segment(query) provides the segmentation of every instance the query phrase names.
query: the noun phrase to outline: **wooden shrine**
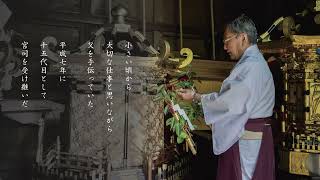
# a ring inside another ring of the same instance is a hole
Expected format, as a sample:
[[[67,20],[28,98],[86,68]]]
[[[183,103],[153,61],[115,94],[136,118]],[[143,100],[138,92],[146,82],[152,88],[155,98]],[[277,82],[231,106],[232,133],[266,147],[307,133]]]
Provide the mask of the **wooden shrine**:
[[[266,44],[261,48],[265,53],[274,54],[280,61],[281,67],[283,78],[282,80],[284,89],[282,97],[278,97],[282,100],[278,109],[276,108],[277,120],[280,125],[280,132],[278,148],[279,148],[279,168],[289,173],[299,175],[314,176],[318,177],[320,175],[319,168],[319,139],[319,97],[319,53],[319,36],[310,36],[292,35],[290,41],[285,41]]]

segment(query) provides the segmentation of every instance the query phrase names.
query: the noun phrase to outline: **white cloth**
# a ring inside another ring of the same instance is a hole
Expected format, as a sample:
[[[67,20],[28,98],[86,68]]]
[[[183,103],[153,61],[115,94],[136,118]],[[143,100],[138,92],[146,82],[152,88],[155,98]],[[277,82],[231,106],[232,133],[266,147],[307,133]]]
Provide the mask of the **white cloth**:
[[[202,95],[201,100],[206,124],[212,124],[212,136],[213,150],[214,154],[218,155],[224,152],[228,149],[235,143],[239,141],[240,156],[242,167],[243,180],[247,179],[246,176],[251,178],[255,165],[261,142],[261,140],[246,140],[240,139],[244,132],[244,127],[248,119],[268,117],[272,115],[275,99],[275,92],[273,78],[267,63],[258,49],[257,45],[253,45],[246,49],[244,53],[227,78],[223,82],[219,93],[215,92],[210,94]]]

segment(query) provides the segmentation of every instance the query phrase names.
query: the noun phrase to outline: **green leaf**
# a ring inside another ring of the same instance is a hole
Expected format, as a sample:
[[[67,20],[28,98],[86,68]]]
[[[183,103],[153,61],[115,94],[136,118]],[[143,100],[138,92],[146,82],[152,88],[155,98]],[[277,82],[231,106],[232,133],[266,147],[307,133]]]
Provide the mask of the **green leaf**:
[[[172,122],[172,120],[174,119],[170,118],[166,120],[166,126],[169,126]]]
[[[179,136],[181,132],[181,128],[179,123],[176,123],[175,126],[176,135]]]
[[[184,81],[180,81],[182,82],[177,83],[177,86],[182,87],[180,88],[184,87]]]
[[[169,100],[170,98],[170,97],[164,88],[163,90],[162,88],[161,92],[164,98],[165,99]]]
[[[190,65],[180,71],[179,74],[172,78],[168,78],[169,81],[166,85],[163,80],[163,84],[156,86],[157,92],[157,96],[156,94],[155,100],[163,100],[167,103],[179,104],[179,105],[186,113],[191,122],[198,118],[199,116],[203,116],[203,112],[201,104],[197,104],[193,102],[185,101],[179,98],[175,90],[181,88],[190,88],[188,89],[194,88],[194,82],[195,80],[191,78],[196,74],[193,72],[191,72]],[[179,119],[175,119],[175,117],[172,117],[166,120],[166,126],[170,126],[170,130],[177,135],[177,140],[179,144],[183,142],[186,137],[187,139],[188,135],[183,129],[187,122],[184,118],[179,115]],[[169,106],[166,104],[164,107],[163,111],[166,115],[171,113]],[[184,78],[183,76],[188,76],[188,78]],[[182,76],[183,78],[183,79],[179,80]]]
[[[183,127],[185,124],[186,122],[187,121],[183,119],[185,118],[182,119],[179,121],[180,125],[180,127]]]
[[[164,114],[167,115],[169,110],[169,106],[167,104],[164,109]]]
[[[193,85],[193,83],[191,82],[186,81],[184,84],[185,87],[192,87]]]
[[[195,114],[193,113],[189,113],[188,116],[191,122],[192,121],[195,119]]]
[[[163,100],[163,97],[162,96],[158,96],[158,95],[154,97],[153,100],[154,101],[158,101]]]
[[[173,121],[172,119],[170,126],[170,131],[171,129],[174,133],[175,129],[173,128],[175,124],[175,119],[173,117]]]
[[[180,78],[186,75],[187,75],[188,72],[182,71],[182,72],[178,74],[178,78]]]
[[[179,137],[178,135],[177,139],[177,143],[180,144],[184,141],[184,139]]]
[[[159,85],[156,89],[158,94],[160,92],[163,87],[164,89],[164,84]]]
[[[188,76],[191,78],[195,76],[197,74],[194,72],[189,72]]]
[[[183,139],[187,138],[188,134],[187,136],[187,133],[183,132],[185,131],[182,131],[179,136],[179,137]]]
[[[176,98],[176,93],[175,93],[171,91],[170,93],[169,91],[169,95],[174,98]]]

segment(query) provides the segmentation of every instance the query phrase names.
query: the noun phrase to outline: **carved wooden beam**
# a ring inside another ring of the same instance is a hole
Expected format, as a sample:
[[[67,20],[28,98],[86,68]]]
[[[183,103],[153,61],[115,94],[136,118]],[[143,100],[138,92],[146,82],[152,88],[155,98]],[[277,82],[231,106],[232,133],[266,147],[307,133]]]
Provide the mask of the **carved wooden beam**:
[[[201,60],[197,59],[192,61],[191,66],[192,66],[191,70],[195,72],[196,74],[195,78],[199,79],[203,79],[203,80],[207,79],[208,80],[212,80],[223,81],[229,74],[236,62],[232,61],[219,61],[205,60]]]

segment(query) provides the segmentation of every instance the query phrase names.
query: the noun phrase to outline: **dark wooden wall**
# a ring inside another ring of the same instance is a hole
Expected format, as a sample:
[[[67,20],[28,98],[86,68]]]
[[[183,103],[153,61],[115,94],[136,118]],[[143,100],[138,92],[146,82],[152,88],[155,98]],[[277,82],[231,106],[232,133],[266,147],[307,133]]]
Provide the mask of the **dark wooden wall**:
[[[22,1],[14,0],[7,3],[9,7],[14,13],[10,21],[15,30],[25,35],[25,37],[31,41],[33,46],[37,47],[42,39],[46,36],[51,35],[55,37],[60,41],[66,41],[70,46],[70,48],[74,48],[85,42],[93,32],[105,24],[109,25],[109,0],[70,0],[66,1],[60,0],[44,0],[40,1],[36,0]],[[155,45],[158,43],[153,40],[156,39],[155,31],[161,32],[164,38],[168,39],[175,50],[179,49],[179,6],[178,1],[166,0],[146,0],[146,35],[149,41]],[[210,14],[209,1],[203,1],[195,2],[188,0],[183,2],[183,10],[184,38],[185,46],[194,49],[196,53],[202,57],[207,57],[209,53],[206,45],[210,31]],[[127,23],[131,24],[133,28],[142,32],[142,0],[112,0],[112,7],[122,5],[128,8],[129,12]]]
[[[109,2],[112,1],[112,7],[122,5],[128,9],[129,13],[127,22],[142,33],[142,0],[37,0],[29,0],[25,1],[15,0],[4,0],[13,12],[13,15],[10,21],[11,26],[17,31],[23,34],[32,42],[34,47],[38,47],[41,40],[46,36],[51,35],[55,37],[60,41],[66,41],[70,46],[70,48],[74,48],[85,42],[95,30],[105,24],[109,25]],[[284,16],[293,15],[304,8],[306,0],[301,1],[277,0],[258,1],[256,0],[243,0],[239,1],[229,0],[220,1],[214,0],[214,13],[217,59],[225,58],[223,53],[222,36],[224,23],[233,19],[243,13],[245,13],[255,21],[259,34],[263,33],[279,16]],[[182,0],[183,17],[184,47],[189,47],[198,55],[203,59],[211,59],[211,35],[210,12],[210,0]],[[180,50],[179,33],[179,0],[145,0],[146,6],[146,34],[149,41],[156,46],[158,37],[157,31],[161,33],[165,39],[169,41],[174,50]]]
[[[66,41],[70,50],[78,47],[87,41],[93,32],[103,26],[113,26],[109,22],[109,5],[111,1],[111,7],[121,5],[127,8],[129,13],[127,21],[133,28],[142,32],[142,10],[143,0],[28,0],[23,1],[19,0],[3,0],[12,11],[12,16],[9,21],[6,28],[14,30],[23,35],[23,40],[30,42],[31,56],[29,67],[32,71],[31,82],[32,93],[30,98],[40,98],[40,52],[39,54],[41,40],[47,36],[52,36],[56,37],[58,41]],[[214,10],[214,16],[216,55],[216,60],[225,60],[229,57],[224,53],[222,39],[224,23],[233,19],[243,13],[252,18],[256,24],[259,34],[264,33],[278,16],[284,16],[293,15],[305,8],[304,2],[309,0],[297,0],[293,1],[285,0],[269,0],[265,1],[247,0],[236,1],[232,0],[214,0],[213,8]],[[210,0],[182,0],[183,29],[183,40],[184,46],[192,49],[194,53],[202,59],[212,59],[211,25],[210,18]],[[159,33],[165,39],[169,41],[174,51],[180,50],[179,31],[179,0],[145,0],[146,6],[146,35],[148,40],[156,47],[159,39]],[[63,95],[55,93],[51,93],[52,99],[64,101],[67,93],[64,86],[59,89]],[[7,92],[14,98],[19,90],[19,79],[17,79],[17,83],[13,84],[13,91]],[[57,82],[53,80],[49,85],[56,86]],[[56,87],[52,87],[53,90],[56,91]],[[17,46],[22,47],[18,42]]]

